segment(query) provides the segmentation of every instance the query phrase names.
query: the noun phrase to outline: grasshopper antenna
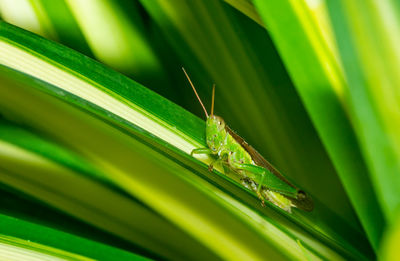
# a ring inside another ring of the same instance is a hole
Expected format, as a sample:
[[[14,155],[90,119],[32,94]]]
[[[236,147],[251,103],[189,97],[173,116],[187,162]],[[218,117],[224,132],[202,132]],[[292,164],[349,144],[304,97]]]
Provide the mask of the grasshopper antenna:
[[[214,107],[214,103],[215,91],[215,82],[213,85],[212,93],[212,97],[211,112],[211,116],[213,116]]]
[[[190,78],[183,67],[182,68],[182,69],[186,76],[193,90],[201,105],[205,113],[207,118],[209,117],[209,116],[205,108],[205,107],[202,102],[192,82]]]

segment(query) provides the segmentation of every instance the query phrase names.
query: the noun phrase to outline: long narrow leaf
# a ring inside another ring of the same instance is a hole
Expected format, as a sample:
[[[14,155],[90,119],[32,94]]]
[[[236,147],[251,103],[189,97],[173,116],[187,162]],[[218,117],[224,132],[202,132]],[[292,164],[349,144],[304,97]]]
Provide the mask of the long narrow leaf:
[[[391,223],[397,216],[400,205],[400,140],[398,134],[400,130],[400,104],[399,93],[400,79],[398,71],[400,63],[400,49],[398,48],[400,23],[400,14],[394,1],[334,1],[328,5],[340,53],[342,58],[345,76],[348,82],[349,112],[364,156],[369,168],[374,187],[386,219]]]
[[[312,119],[343,183],[354,207],[372,245],[377,248],[380,240],[385,222],[372,185],[364,159],[359,147],[358,142],[347,114],[347,108],[342,102],[346,100],[344,95],[347,85],[334,53],[316,25],[310,10],[305,1],[255,1],[262,17],[281,54]]]
[[[15,119],[75,150],[104,171],[109,181],[120,187],[197,240],[202,245],[210,249],[217,257],[224,258],[236,257],[262,259],[267,255],[272,258],[302,258],[305,250],[310,256],[330,259],[347,258],[362,258],[370,255],[367,248],[359,247],[364,244],[361,239],[356,246],[342,241],[343,237],[333,231],[313,229],[309,218],[307,226],[301,225],[301,217],[306,215],[289,215],[271,206],[262,209],[257,198],[238,184],[220,173],[210,174],[205,167],[188,155],[193,148],[204,146],[204,123],[186,111],[128,79],[83,56],[3,23],[2,30],[0,61],[7,66],[24,73],[25,75],[3,68],[0,92],[2,96],[1,107],[7,117]],[[359,234],[344,222],[341,224],[357,238]],[[300,239],[302,247],[297,243]],[[12,183],[16,186],[21,183]]]

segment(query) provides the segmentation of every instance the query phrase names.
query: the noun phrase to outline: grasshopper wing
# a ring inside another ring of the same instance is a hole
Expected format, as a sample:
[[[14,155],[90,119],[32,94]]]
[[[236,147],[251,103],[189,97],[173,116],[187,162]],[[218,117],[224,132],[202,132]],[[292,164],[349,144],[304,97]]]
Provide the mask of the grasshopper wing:
[[[267,169],[277,177],[286,183],[291,187],[295,188],[299,192],[296,198],[289,197],[284,195],[285,197],[289,198],[294,206],[300,209],[307,211],[311,211],[314,207],[313,201],[310,196],[305,193],[304,191],[300,190],[287,180],[274,166],[270,163],[259,153],[240,136],[226,125],[225,128],[228,133],[249,153],[253,160],[256,165],[263,167]]]

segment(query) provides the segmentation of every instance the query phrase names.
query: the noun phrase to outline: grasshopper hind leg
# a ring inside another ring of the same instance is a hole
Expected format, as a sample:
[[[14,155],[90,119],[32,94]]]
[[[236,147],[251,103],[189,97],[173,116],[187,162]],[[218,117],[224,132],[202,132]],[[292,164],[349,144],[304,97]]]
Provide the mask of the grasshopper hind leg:
[[[242,179],[241,177],[242,185],[248,189],[253,191],[256,192],[258,197],[261,201],[261,205],[264,207],[265,207],[265,199],[261,192],[260,188],[259,190],[259,186],[256,182],[251,179],[247,177],[243,177]]]
[[[265,207],[265,199],[261,193],[262,192],[258,191],[256,192],[258,197],[261,201],[262,208],[263,207]]]
[[[246,188],[250,190],[253,190],[251,182],[252,182],[251,179],[248,178],[248,177],[244,177],[239,180],[241,180],[241,184]]]

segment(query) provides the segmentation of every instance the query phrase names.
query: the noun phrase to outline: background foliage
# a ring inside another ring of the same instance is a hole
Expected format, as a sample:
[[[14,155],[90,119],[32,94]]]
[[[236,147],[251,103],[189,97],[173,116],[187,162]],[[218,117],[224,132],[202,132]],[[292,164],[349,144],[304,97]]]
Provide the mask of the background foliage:
[[[253,0],[215,0],[199,1],[177,0],[132,1],[92,0],[85,1],[65,0],[0,0],[0,46],[1,84],[0,172],[5,197],[22,205],[34,200],[47,215],[34,216],[31,211],[10,211],[10,205],[4,204],[4,220],[12,216],[31,221],[27,227],[41,222],[45,229],[55,228],[48,240],[34,239],[38,243],[93,258],[99,258],[79,247],[66,248],[51,241],[63,230],[94,244],[102,243],[106,259],[128,254],[159,259],[264,257],[310,259],[373,259],[379,256],[388,260],[396,260],[400,198],[399,83],[399,6],[395,1]],[[211,159],[199,158],[203,163],[188,156],[192,148],[204,146],[204,116],[181,70],[182,66],[186,68],[207,107],[211,101],[211,85],[216,84],[216,113],[291,180],[313,196],[316,206],[313,212],[283,213],[272,206],[261,207],[255,195],[243,188],[235,176],[228,177],[220,172],[208,173],[205,164]],[[37,232],[20,235],[10,230],[1,230],[4,235],[27,239]],[[42,159],[37,170],[28,155]],[[77,200],[55,200],[63,193]],[[77,191],[73,187],[78,180],[86,185]],[[111,196],[119,203],[100,204]],[[82,189],[95,196],[86,201]],[[65,191],[56,186],[61,179],[65,184]],[[32,173],[36,173],[37,181],[30,180]],[[116,241],[104,239],[109,235],[115,237]],[[48,187],[42,191],[37,184]],[[60,219],[67,225],[59,227]],[[178,245],[186,243],[185,251]],[[88,233],[78,233],[83,227]],[[11,179],[18,173],[19,180]]]

